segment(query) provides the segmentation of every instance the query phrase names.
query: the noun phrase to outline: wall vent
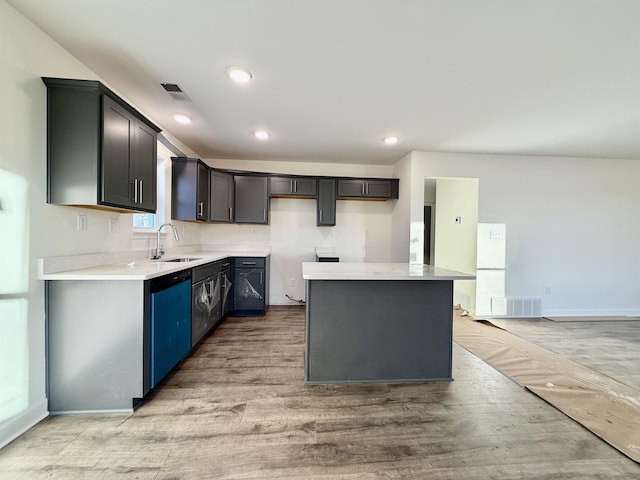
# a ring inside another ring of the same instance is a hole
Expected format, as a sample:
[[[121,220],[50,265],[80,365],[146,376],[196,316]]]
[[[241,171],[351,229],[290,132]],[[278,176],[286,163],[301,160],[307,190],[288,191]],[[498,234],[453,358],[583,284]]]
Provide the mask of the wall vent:
[[[191,101],[191,100],[181,87],[181,86],[175,83],[161,83],[162,86],[173,99],[184,101]]]
[[[462,291],[456,290],[454,292],[454,304],[458,304],[464,309],[468,311],[470,308],[470,295]]]
[[[542,297],[507,297],[505,298],[492,298],[491,302],[492,316],[497,317],[522,318],[536,318],[542,316]]]

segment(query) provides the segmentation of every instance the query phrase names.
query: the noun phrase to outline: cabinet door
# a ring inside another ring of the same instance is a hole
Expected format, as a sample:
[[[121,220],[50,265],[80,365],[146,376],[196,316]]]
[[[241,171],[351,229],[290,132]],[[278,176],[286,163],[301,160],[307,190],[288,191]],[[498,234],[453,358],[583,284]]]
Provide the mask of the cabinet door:
[[[271,196],[316,196],[316,178],[294,177],[270,177],[270,192]]]
[[[234,308],[233,303],[233,285],[234,281],[231,277],[230,260],[225,260],[222,265],[222,270],[220,274],[222,282],[221,284],[222,300],[222,317],[226,316]]]
[[[234,310],[264,310],[265,306],[265,272],[264,268],[246,269],[235,268],[234,277]]]
[[[131,114],[108,97],[103,96],[103,121],[101,175],[102,187],[101,203],[117,206],[132,207],[134,185],[130,182],[131,158],[135,119]]]
[[[317,212],[317,226],[334,226],[336,223],[336,179],[318,179]]]
[[[337,197],[344,197],[375,198],[386,199],[392,197],[392,181],[387,179],[376,180],[358,179],[339,179],[337,189]]]
[[[294,192],[293,183],[293,179],[286,177],[270,177],[270,191],[272,196],[281,195],[290,195]]]
[[[157,194],[157,189],[156,185],[157,177],[157,133],[152,129],[141,122],[136,121],[135,126],[134,146],[132,154],[133,165],[132,166],[131,177],[134,184],[134,191],[133,206],[141,210],[155,213],[157,204],[156,198]]]
[[[210,220],[218,222],[233,222],[234,185],[233,175],[227,174],[213,170],[210,170],[210,200],[209,204],[210,214]]]
[[[369,197],[384,198],[389,198],[391,195],[391,184],[388,180],[372,181],[365,181],[365,196]]]
[[[337,197],[363,197],[365,192],[364,187],[364,182],[361,180],[355,180],[339,179],[337,187]]]
[[[317,183],[315,178],[295,178],[294,181],[294,193],[298,195],[305,196],[316,196],[316,185]]]
[[[209,217],[209,169],[202,163],[198,161],[197,168],[197,181],[196,204],[196,219],[206,221]]]
[[[267,177],[247,176],[235,176],[235,223],[242,223],[268,224],[268,186]]]

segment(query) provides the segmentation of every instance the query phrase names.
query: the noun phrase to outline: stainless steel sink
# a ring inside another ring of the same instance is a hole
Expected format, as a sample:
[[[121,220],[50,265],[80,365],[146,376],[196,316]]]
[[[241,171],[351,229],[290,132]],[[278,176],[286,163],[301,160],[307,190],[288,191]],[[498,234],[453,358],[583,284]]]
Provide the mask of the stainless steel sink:
[[[159,260],[159,261],[164,262],[189,262],[199,260],[202,258],[200,257],[181,257],[177,258],[163,260]]]

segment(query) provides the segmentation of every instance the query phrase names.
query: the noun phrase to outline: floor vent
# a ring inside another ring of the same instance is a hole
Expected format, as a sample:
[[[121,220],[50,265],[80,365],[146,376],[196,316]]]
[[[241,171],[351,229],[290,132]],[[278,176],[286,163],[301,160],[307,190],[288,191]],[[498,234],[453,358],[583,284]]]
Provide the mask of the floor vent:
[[[508,297],[506,298],[492,298],[491,305],[492,311],[492,315],[497,317],[500,316],[514,318],[521,318],[542,317],[542,297]]]

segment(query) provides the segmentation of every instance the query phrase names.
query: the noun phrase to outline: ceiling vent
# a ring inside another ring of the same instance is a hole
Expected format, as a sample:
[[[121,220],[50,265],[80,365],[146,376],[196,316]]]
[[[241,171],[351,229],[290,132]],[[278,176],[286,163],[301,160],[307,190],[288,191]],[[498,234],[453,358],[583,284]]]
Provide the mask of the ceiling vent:
[[[168,92],[170,96],[176,100],[185,101],[192,101],[189,97],[182,89],[178,84],[174,83],[161,83],[162,87]]]

